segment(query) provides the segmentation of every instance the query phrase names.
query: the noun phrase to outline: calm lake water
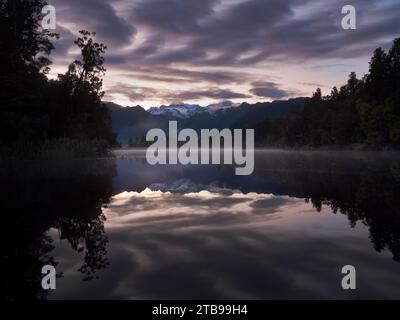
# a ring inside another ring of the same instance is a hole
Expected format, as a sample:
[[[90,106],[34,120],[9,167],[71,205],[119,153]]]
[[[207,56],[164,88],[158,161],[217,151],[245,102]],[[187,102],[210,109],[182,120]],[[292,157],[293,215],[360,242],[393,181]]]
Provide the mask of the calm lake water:
[[[205,165],[193,166],[148,166],[143,152],[131,150],[115,151],[115,158],[91,160],[3,163],[0,170],[2,202],[2,263],[5,268],[2,279],[2,299],[38,298],[53,299],[275,299],[280,298],[313,299],[400,298],[400,154],[373,153],[257,151],[254,172],[251,176],[235,176],[233,167]],[[41,267],[46,264],[54,264],[59,275],[56,291],[41,290]],[[357,273],[357,290],[344,291],[341,286],[343,265],[354,265]]]

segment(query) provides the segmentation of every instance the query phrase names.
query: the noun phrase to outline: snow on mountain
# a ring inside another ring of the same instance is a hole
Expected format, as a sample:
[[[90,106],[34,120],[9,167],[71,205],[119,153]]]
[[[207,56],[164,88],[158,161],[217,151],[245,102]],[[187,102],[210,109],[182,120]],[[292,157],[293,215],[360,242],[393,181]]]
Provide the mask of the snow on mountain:
[[[178,104],[172,104],[168,106],[163,105],[159,107],[152,107],[147,111],[154,115],[162,115],[169,116],[175,118],[188,118],[196,114],[203,112],[207,112],[212,114],[218,110],[230,108],[238,106],[240,104],[236,104],[231,101],[223,101],[219,103],[213,104],[206,107],[201,106],[196,104],[186,104],[182,103]]]
[[[163,115],[170,116],[176,118],[188,118],[193,115],[200,112],[205,112],[204,108],[198,105],[190,104],[174,104],[167,106],[163,105],[159,107],[152,107],[147,111],[150,113],[154,115]]]

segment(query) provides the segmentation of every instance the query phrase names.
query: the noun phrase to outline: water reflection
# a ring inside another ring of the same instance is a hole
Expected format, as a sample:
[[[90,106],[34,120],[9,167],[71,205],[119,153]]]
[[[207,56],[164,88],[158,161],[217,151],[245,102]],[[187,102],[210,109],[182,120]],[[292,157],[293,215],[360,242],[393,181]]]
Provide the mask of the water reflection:
[[[2,285],[7,299],[30,298],[163,298],[400,298],[400,280],[397,275],[400,269],[400,164],[398,154],[287,152],[256,152],[255,171],[252,176],[236,176],[231,166],[148,166],[143,153],[119,151],[114,159],[65,164],[30,164],[23,169],[9,167],[1,171],[3,193],[7,215],[3,216],[3,251],[10,280],[3,280]],[[49,294],[40,289],[40,269],[43,264],[55,264],[60,274],[56,291]],[[343,291],[340,286],[340,267],[346,264],[356,265],[359,282],[356,293]]]
[[[0,172],[1,182],[0,191],[4,200],[2,204],[2,263],[5,276],[2,280],[2,299],[8,300],[21,299],[45,299],[50,292],[42,290],[41,283],[41,269],[43,265],[50,264],[57,267],[58,259],[54,256],[53,251],[56,246],[54,239],[48,231],[56,228],[60,240],[68,242],[71,248],[82,255],[83,262],[77,271],[81,273],[84,280],[90,280],[96,277],[96,272],[107,266],[106,248],[107,238],[104,231],[104,225],[105,217],[102,211],[102,204],[108,202],[112,194],[112,179],[115,174],[115,163],[105,160],[95,161],[50,162],[34,163],[2,163]],[[63,276],[62,270],[57,269],[59,278]]]

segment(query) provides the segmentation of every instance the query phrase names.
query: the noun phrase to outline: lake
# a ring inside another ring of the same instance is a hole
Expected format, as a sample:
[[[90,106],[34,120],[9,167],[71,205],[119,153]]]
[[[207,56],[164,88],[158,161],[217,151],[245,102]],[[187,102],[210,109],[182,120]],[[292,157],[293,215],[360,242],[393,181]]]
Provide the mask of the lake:
[[[27,161],[2,163],[0,171],[2,202],[2,261],[4,268],[2,283],[2,299],[301,299],[367,299],[400,298],[400,154],[394,153],[338,152],[260,150],[255,153],[255,172],[248,176],[236,176],[233,166],[215,165],[180,165],[152,166],[146,163],[145,152],[138,150],[115,150],[115,158],[78,160]],[[47,264],[55,265],[58,276],[56,290],[44,291],[41,286],[41,267]],[[357,290],[343,290],[341,269],[347,264],[356,268]]]

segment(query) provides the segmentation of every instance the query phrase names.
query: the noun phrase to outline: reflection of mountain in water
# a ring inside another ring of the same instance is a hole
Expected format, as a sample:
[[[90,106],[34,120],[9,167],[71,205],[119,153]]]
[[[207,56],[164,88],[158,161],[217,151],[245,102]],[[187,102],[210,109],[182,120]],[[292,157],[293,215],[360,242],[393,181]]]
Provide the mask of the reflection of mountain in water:
[[[45,298],[48,292],[44,292],[41,288],[41,269],[45,264],[58,265],[51,253],[54,247],[52,238],[46,234],[51,227],[57,229],[60,235],[60,239],[65,239],[74,250],[83,254],[84,260],[79,270],[83,275],[83,280],[89,280],[96,277],[96,271],[107,266],[106,249],[107,239],[104,233],[104,216],[101,208],[103,203],[107,203],[112,193],[112,179],[115,173],[113,162],[100,160],[98,161],[86,161],[35,163],[28,162],[23,164],[2,163],[0,175],[2,182],[0,190],[3,197],[2,238],[2,261],[4,273],[8,276],[2,278],[2,299],[8,300],[21,299]]]
[[[314,206],[320,212],[322,205],[329,205],[335,213],[339,212],[347,216],[353,227],[358,221],[368,226],[374,248],[378,251],[388,248],[392,253],[395,260],[400,262],[400,154],[326,152],[277,152],[256,152],[255,171],[252,176],[235,176],[233,167],[223,166],[148,166],[142,157],[120,156],[118,165],[121,171],[116,180],[115,186],[118,191],[128,190],[141,191],[148,186],[153,190],[177,192],[196,192],[202,190],[212,191],[220,188],[239,190],[245,193],[254,192],[303,198]]]
[[[149,166],[142,153],[121,151],[115,154],[118,159],[38,163],[27,162],[23,164],[2,163],[0,167],[1,189],[3,200],[2,262],[7,276],[2,278],[3,299],[46,298],[47,294],[41,290],[41,267],[46,264],[56,265],[54,237],[47,231],[57,230],[60,238],[66,240],[71,248],[82,256],[79,269],[81,279],[88,280],[98,277],[98,271],[108,265],[107,248],[112,252],[104,231],[105,214],[128,210],[110,224],[118,222],[131,234],[136,235],[138,243],[145,242],[141,237],[140,228],[133,232],[128,222],[134,225],[140,220],[144,223],[154,222],[151,226],[158,230],[155,234],[145,229],[143,235],[164,237],[162,244],[175,239],[167,233],[157,233],[160,229],[168,231],[174,224],[188,230],[184,239],[191,239],[187,221],[195,222],[194,226],[206,225],[205,230],[213,230],[212,239],[218,234],[218,226],[227,226],[229,221],[240,227],[242,222],[266,221],[271,217],[264,214],[278,211],[285,212],[287,205],[295,216],[305,202],[310,202],[317,211],[330,212],[323,206],[329,206],[334,213],[339,212],[347,216],[352,226],[359,222],[368,227],[371,241],[378,252],[388,248],[396,261],[400,261],[400,167],[398,154],[270,152],[256,152],[255,171],[252,176],[236,176],[231,166]],[[232,209],[241,212],[245,206],[251,215],[232,214]],[[274,246],[279,262],[286,252]],[[104,204],[108,204],[113,195],[115,199],[107,210],[103,209]],[[158,262],[158,251],[151,251]],[[253,229],[247,228],[244,233],[250,235]],[[248,274],[255,273],[249,265]],[[145,282],[142,287],[148,288],[149,283]],[[130,242],[124,245],[135,246]],[[150,211],[155,217],[148,216]],[[186,247],[184,243],[175,243]]]

